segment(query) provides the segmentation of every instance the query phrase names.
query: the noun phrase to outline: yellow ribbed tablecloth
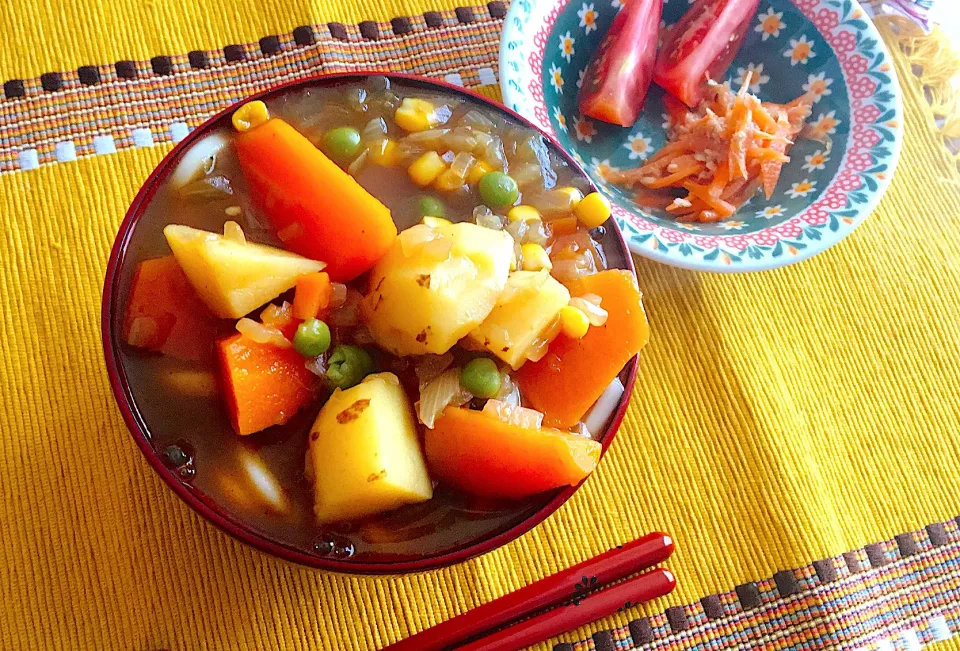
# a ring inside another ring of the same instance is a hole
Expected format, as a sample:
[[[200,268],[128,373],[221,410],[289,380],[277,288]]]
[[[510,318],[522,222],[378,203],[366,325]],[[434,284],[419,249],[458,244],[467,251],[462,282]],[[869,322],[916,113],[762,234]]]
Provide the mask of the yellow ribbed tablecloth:
[[[902,159],[889,193],[873,216],[843,243],[810,261],[777,271],[737,276],[705,275],[638,260],[638,273],[653,331],[626,422],[600,469],[566,505],[529,535],[488,555],[453,568],[401,578],[355,578],[312,571],[274,560],[227,538],[181,503],[146,464],[123,425],[108,386],[100,345],[99,312],[102,278],[114,234],[137,188],[170,145],[140,148],[0,175],[0,581],[0,649],[310,649],[371,650],[654,529],[673,533],[679,549],[670,564],[680,583],[670,598],[566,636],[571,640],[753,581],[952,518],[960,512],[960,178],[931,127],[922,90],[900,61],[907,119]],[[6,0],[0,11],[0,79],[29,78],[54,70],[256,41],[265,34],[288,33],[299,24],[379,20],[457,6],[456,0],[340,0],[175,3],[150,0]]]

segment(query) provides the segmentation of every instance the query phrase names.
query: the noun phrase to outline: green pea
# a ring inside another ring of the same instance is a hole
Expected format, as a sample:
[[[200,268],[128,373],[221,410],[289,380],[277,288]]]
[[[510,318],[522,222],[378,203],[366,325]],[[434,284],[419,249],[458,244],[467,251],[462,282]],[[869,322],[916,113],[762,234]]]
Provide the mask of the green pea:
[[[485,174],[481,179],[478,186],[482,201],[488,206],[494,208],[500,208],[514,205],[519,197],[519,188],[515,179],[500,171],[493,171]]]
[[[308,319],[298,326],[293,342],[295,350],[305,357],[316,357],[326,352],[331,343],[331,334],[328,326],[323,321],[316,319]]]
[[[350,127],[339,127],[329,131],[324,135],[323,142],[323,149],[331,158],[342,162],[350,160],[358,154],[360,148],[361,136],[357,129]]]
[[[438,199],[431,196],[422,196],[419,200],[419,208],[421,217],[431,216],[432,217],[445,217],[445,205]]]
[[[498,393],[501,386],[501,378],[496,363],[487,358],[476,358],[467,363],[461,370],[460,381],[462,387],[475,396],[482,398],[494,398]]]
[[[340,345],[335,348],[329,358],[326,374],[326,381],[332,387],[346,389],[358,384],[373,371],[373,359],[367,351],[356,346],[348,345]]]

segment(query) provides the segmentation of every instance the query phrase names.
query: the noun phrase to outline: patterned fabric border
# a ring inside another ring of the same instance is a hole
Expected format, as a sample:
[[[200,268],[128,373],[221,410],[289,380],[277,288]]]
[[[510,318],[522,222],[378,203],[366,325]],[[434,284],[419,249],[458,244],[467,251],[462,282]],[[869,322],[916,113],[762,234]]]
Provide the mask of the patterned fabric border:
[[[676,650],[736,648],[861,650],[866,649],[920,649],[923,645],[948,639],[960,630],[960,518],[928,526],[922,531],[898,535],[894,539],[813,563],[801,569],[780,572],[766,580],[744,584],[727,593],[708,596],[691,605],[670,608],[657,616],[631,621],[626,627],[595,633],[589,640],[555,645],[554,651]]]
[[[0,175],[91,155],[115,153],[118,149],[178,142],[210,115],[245,96],[277,84],[317,74],[366,69],[400,71],[436,77],[467,86],[496,84],[499,33],[507,10],[505,2],[491,2],[487,5],[355,25],[331,24],[298,27],[289,34],[265,36],[255,43],[225,45],[222,49],[80,68],[70,73],[47,73],[36,79],[6,81],[0,100]],[[555,645],[555,651],[660,650],[742,648],[918,649],[924,644],[951,638],[960,628],[960,518],[794,570],[778,572],[775,576],[647,618],[634,620],[624,627],[596,633],[589,640]]]
[[[496,84],[499,35],[506,9],[504,2],[491,2],[487,5],[392,19],[384,23],[368,21],[356,25],[330,24],[297,27],[291,34],[265,36],[256,43],[230,44],[217,51],[194,51],[185,55],[157,56],[148,61],[120,61],[113,65],[84,66],[71,73],[47,73],[36,79],[6,81],[0,101],[0,174],[33,169],[43,164],[70,161],[82,156],[114,153],[117,149],[178,142],[209,116],[241,98],[280,83],[319,74],[369,69],[397,71],[443,78],[452,83],[468,86]]]

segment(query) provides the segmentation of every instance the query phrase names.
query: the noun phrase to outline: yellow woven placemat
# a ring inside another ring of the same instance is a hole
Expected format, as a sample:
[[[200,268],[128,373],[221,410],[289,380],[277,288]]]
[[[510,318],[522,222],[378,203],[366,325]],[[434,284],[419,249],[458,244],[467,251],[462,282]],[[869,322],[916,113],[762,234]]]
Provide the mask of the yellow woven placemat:
[[[171,123],[196,124],[210,105],[188,102],[139,134],[142,105],[172,89],[191,72],[190,50],[206,52],[213,71],[255,68],[275,36],[283,53],[298,45],[294,27],[313,24],[316,42],[291,55],[306,70],[341,66],[321,53],[341,49],[356,58],[482,83],[494,69],[499,8],[477,7],[467,23],[449,1],[287,3],[277,0],[243,3],[209,0],[201,4],[14,0],[0,8],[0,76],[7,99],[0,96],[0,464],[0,586],[0,647],[7,649],[374,649],[654,529],[674,534],[679,548],[670,564],[681,584],[671,597],[563,637],[571,642],[611,628],[576,648],[684,648],[733,630],[789,631],[754,645],[788,649],[804,627],[859,649],[911,629],[924,641],[951,636],[960,622],[957,603],[960,494],[960,328],[960,177],[933,130],[920,86],[897,56],[906,103],[905,149],[894,184],[875,215],[843,243],[807,263],[763,274],[713,277],[637,260],[653,333],[627,420],[603,465],[570,502],[536,530],[504,548],[454,568],[402,578],[353,578],[310,571],[263,556],[221,534],[178,501],[143,461],[121,422],[106,380],[99,339],[99,302],[105,262],[118,224],[138,186],[177,137]],[[467,59],[431,58],[429,45],[443,38],[460,39]],[[830,600],[855,593],[865,609],[852,615]],[[75,68],[97,63],[98,82],[88,89]],[[119,61],[132,61],[138,82],[118,82]],[[228,103],[244,82],[235,80],[209,103]],[[395,55],[419,42],[422,54],[405,64]],[[228,44],[240,44],[243,59],[229,66]],[[374,42],[357,23],[380,20]]]

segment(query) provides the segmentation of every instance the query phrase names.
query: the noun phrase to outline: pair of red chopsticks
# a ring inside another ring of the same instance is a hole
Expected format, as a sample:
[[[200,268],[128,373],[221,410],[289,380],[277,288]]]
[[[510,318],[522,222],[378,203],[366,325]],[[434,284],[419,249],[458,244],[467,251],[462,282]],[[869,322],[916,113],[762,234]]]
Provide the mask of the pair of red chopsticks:
[[[612,614],[626,606],[632,606],[669,594],[675,586],[675,578],[670,571],[660,568],[603,588],[611,583],[652,567],[666,560],[673,553],[674,541],[664,533],[652,533],[506,595],[385,648],[381,651],[515,651],[580,627]]]

